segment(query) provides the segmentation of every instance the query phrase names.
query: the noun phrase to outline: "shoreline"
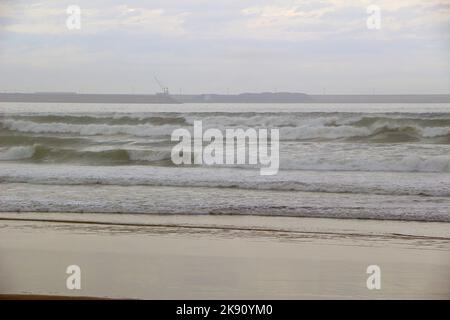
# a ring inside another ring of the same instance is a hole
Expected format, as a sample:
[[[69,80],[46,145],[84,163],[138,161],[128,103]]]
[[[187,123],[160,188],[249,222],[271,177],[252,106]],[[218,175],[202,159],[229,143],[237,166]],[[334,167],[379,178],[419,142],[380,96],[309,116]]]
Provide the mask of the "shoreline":
[[[334,234],[342,234],[358,236],[385,235],[412,238],[430,238],[438,240],[450,240],[450,231],[446,228],[450,225],[450,221],[425,220],[358,218],[342,217],[344,218],[282,215],[236,214],[179,214],[151,213],[67,212],[35,212],[26,211],[22,212],[0,212],[0,221],[8,221],[29,222],[81,224],[117,227],[157,228],[204,229],[247,231]],[[348,226],[366,226],[361,233],[351,231]],[[405,224],[415,227],[409,233],[401,233]],[[427,229],[421,227],[426,226],[437,226],[432,233],[427,233]],[[320,226],[321,231],[308,231],[312,225]]]
[[[340,232],[321,232],[315,231],[295,230],[270,228],[233,226],[209,225],[199,225],[160,223],[148,224],[150,223],[140,223],[112,222],[102,221],[51,219],[27,218],[4,217],[0,217],[0,222],[4,221],[48,223],[64,224],[85,225],[93,225],[115,227],[157,228],[167,228],[209,230],[232,231],[278,232],[289,233],[325,235],[344,235],[356,237],[384,237],[404,239],[426,239],[450,241],[450,233],[448,237],[440,236],[426,236],[406,234],[396,233],[380,234],[376,234]],[[345,218],[345,220],[364,221],[383,221],[410,222],[427,224],[431,223],[438,224],[449,224],[450,228],[450,222],[444,221],[430,221],[416,220],[418,221],[404,220],[374,219],[350,218]],[[241,215],[244,217],[268,217],[281,218],[308,219],[342,220],[335,218],[325,218],[321,217],[315,218],[311,217],[273,216]],[[110,215],[110,213],[100,213],[103,215]],[[85,215],[90,213],[81,213],[80,214]],[[54,213],[57,214],[68,214],[66,213]],[[227,216],[234,217],[232,214]],[[139,214],[130,214],[133,215],[141,215]],[[77,213],[70,213],[73,214],[79,214]],[[164,216],[162,213],[160,216]]]

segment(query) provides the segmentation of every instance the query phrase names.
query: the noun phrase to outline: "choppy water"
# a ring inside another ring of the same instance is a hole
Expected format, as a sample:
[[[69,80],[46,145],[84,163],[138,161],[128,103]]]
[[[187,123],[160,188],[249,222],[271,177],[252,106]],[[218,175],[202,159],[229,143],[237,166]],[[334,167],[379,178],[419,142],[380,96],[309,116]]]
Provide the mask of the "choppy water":
[[[0,211],[41,211],[215,214],[254,214],[359,218],[450,221],[450,105],[357,104],[353,105],[240,105],[236,104],[132,106],[128,105],[16,104],[2,103],[0,109]],[[202,120],[204,128],[280,128],[280,172],[273,176],[260,176],[258,168],[243,165],[215,167],[200,165],[186,167],[174,166],[170,159],[171,148],[170,135],[177,127],[192,130],[193,122]]]

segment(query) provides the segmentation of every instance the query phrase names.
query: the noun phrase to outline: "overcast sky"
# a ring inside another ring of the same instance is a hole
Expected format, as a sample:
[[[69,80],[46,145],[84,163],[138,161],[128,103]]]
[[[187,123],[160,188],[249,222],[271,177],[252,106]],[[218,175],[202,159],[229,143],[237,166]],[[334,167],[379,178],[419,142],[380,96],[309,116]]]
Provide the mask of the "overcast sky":
[[[154,74],[174,93],[227,93],[270,91],[291,91],[311,93],[450,93],[450,0],[375,0],[371,1],[341,0],[320,1],[306,0],[146,0],[134,1],[102,0],[38,1],[0,0],[0,91],[63,91],[129,93],[153,93],[160,90],[153,79]],[[81,9],[81,30],[69,30],[66,26],[67,15],[66,10],[69,5],[78,5]],[[381,30],[371,30],[366,27],[367,7],[372,3],[381,9]]]

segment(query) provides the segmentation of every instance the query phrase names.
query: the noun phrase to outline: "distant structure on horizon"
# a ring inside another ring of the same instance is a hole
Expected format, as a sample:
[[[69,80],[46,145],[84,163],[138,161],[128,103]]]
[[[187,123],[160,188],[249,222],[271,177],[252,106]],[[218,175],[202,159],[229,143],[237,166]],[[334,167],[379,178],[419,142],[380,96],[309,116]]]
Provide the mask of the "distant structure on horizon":
[[[168,104],[191,103],[450,103],[450,94],[426,94],[404,95],[310,95],[303,93],[277,92],[249,93],[245,93],[233,95],[213,94],[185,94],[171,95],[168,88],[159,82],[162,92],[155,94],[84,94],[73,92],[47,92],[25,93],[0,93],[0,102],[29,102],[52,103],[117,103],[140,104]]]
[[[157,93],[157,95],[162,95],[167,96],[171,95],[169,93],[169,88],[161,83],[157,77],[155,75],[154,78],[156,82],[160,87],[162,89],[162,93]]]

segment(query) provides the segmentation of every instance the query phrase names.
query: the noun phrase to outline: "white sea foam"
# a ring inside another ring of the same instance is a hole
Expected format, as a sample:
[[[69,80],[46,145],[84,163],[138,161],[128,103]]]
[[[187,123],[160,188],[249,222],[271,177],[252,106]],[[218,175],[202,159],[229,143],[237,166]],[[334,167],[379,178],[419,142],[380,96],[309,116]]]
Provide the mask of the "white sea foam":
[[[150,186],[90,185],[42,185],[36,186],[24,183],[17,184],[2,184],[0,195],[0,211],[13,212],[55,212],[59,214],[69,212],[97,213],[172,214],[190,215],[201,214],[265,215],[278,216],[345,218],[414,220],[429,221],[450,221],[449,211],[450,197],[437,197],[433,198],[413,195],[399,196],[395,195],[301,192],[293,192],[266,190],[244,190],[233,188],[192,188],[161,186]]]
[[[357,171],[380,172],[450,172],[450,155],[430,156],[409,155],[398,159],[375,159],[363,157],[357,158],[345,158],[343,155],[338,158],[325,158],[323,156],[318,156],[300,157],[296,159],[284,159],[281,163],[281,169],[290,170],[309,170],[332,171]]]
[[[167,125],[160,126],[142,125],[118,125],[96,124],[90,124],[84,125],[78,124],[56,123],[38,123],[30,121],[6,119],[2,121],[4,127],[8,129],[21,132],[38,133],[69,133],[89,136],[94,135],[115,135],[120,134],[140,136],[168,135],[179,126]]]
[[[1,165],[0,170],[0,183],[20,183],[74,185],[85,185],[96,184],[129,186],[133,185],[154,186],[205,187],[265,190],[343,193],[414,195],[443,196],[450,196],[450,174],[446,173],[433,174],[427,173],[411,175],[407,173],[364,172],[300,171],[282,171],[274,176],[260,176],[256,170],[239,170],[227,168],[181,168],[159,167],[133,166],[109,167],[105,166],[81,166],[17,165],[13,166]]]
[[[31,158],[34,155],[35,151],[35,146],[16,146],[6,149],[0,149],[0,160],[2,161],[19,160]]]

